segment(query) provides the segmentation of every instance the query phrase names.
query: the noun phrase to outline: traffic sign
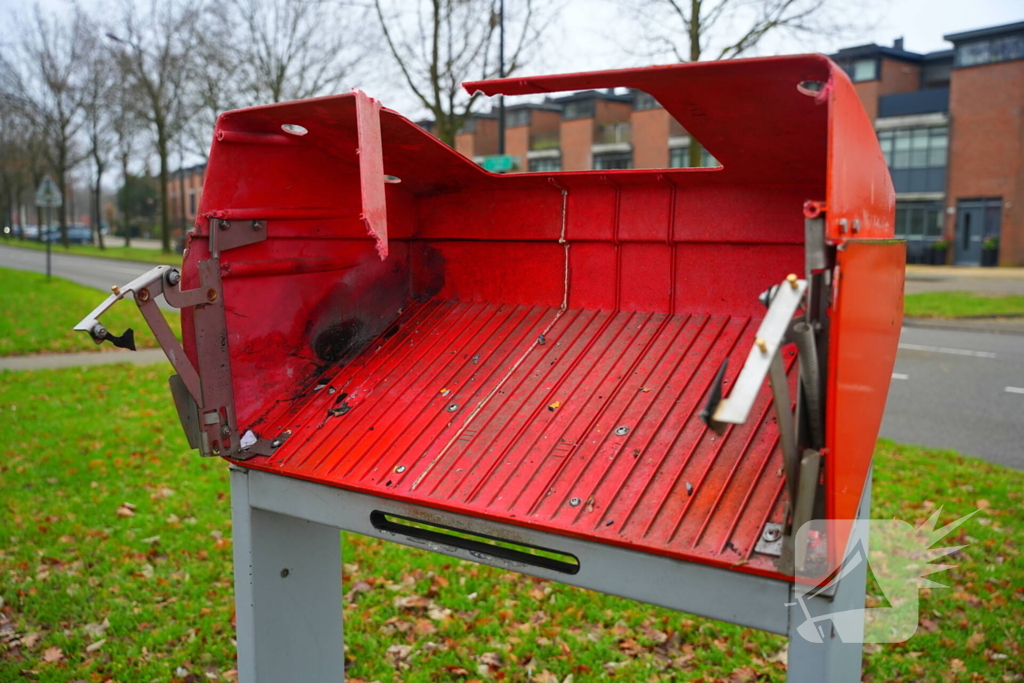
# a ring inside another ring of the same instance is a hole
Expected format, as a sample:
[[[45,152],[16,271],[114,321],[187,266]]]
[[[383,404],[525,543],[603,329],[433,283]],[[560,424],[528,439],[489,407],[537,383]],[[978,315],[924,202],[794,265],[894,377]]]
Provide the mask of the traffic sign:
[[[48,173],[45,175],[38,188],[36,194],[36,205],[39,207],[57,208],[62,206],[63,198],[60,190]]]
[[[507,155],[491,155],[483,157],[482,161],[482,165],[484,169],[493,173],[502,173],[518,169],[519,160],[519,156]]]

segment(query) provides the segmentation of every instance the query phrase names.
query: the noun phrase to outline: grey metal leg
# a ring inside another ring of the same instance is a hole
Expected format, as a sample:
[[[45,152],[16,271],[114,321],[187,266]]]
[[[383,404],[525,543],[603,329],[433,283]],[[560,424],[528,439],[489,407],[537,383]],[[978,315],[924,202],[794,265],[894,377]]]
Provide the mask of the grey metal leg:
[[[231,477],[239,683],[344,682],[340,532],[338,528],[250,507],[248,471],[232,467]]]
[[[864,609],[867,573],[867,563],[863,562],[840,580],[833,598],[803,596],[802,606],[792,588],[789,612],[789,641],[787,679],[788,683],[852,683],[861,681],[863,619],[852,621],[861,624],[860,633],[849,634],[845,643],[828,617],[816,623],[823,642],[812,642],[798,632],[798,628],[810,618]],[[849,548],[855,548],[857,543],[861,543],[865,556],[868,550],[868,523],[855,525]],[[864,520],[870,517],[871,479],[869,474],[857,518]]]

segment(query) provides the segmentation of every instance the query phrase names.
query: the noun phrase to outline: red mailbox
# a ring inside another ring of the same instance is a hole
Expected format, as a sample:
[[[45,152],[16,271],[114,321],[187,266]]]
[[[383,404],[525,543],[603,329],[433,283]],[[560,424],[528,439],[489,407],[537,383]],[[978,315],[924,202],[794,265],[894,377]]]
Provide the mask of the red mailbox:
[[[628,86],[651,94],[720,161],[722,167],[492,175],[362,92],[227,112],[217,124],[198,220],[179,271],[162,267],[125,286],[78,326],[100,340],[112,336],[96,322],[100,311],[130,290],[151,323],[160,325],[153,298],[160,292],[182,309],[183,350],[165,328],[156,331],[177,371],[171,387],[189,442],[205,456],[223,455],[241,468],[370,497],[365,530],[440,545],[440,552],[469,552],[571,583],[590,561],[583,548],[619,548],[638,558],[666,558],[789,583],[808,558],[792,532],[810,519],[827,519],[820,536],[833,560],[841,557],[864,493],[901,327],[904,245],[893,239],[894,193],[873,129],[846,75],[825,57],[811,55],[501,80],[466,85],[489,96]],[[522,544],[519,550],[486,545],[493,537]],[[531,553],[538,546],[563,556]]]

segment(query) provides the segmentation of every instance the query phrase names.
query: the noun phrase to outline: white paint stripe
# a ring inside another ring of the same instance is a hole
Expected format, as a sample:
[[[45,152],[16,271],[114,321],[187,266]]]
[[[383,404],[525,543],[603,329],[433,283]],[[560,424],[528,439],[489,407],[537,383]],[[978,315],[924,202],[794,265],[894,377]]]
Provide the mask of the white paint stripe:
[[[938,347],[921,345],[904,343],[899,343],[899,349],[949,354],[982,358],[996,358],[996,353],[943,347]]]
[[[1007,393],[1024,394],[1024,388],[1007,386],[1009,387],[1005,387],[1005,392]]]
[[[909,379],[909,375],[901,373],[894,373],[896,372],[892,373],[892,379],[897,380],[907,380]]]

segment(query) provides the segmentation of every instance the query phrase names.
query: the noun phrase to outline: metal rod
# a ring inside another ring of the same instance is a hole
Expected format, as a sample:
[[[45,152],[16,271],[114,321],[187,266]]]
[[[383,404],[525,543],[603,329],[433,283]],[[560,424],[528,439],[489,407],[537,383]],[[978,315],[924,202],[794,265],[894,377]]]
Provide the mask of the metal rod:
[[[779,353],[775,353],[769,367],[769,376],[776,412],[777,422],[782,449],[785,472],[791,501],[796,501],[796,485],[798,480],[796,442],[794,425],[785,367],[782,357]]]
[[[822,448],[824,440],[821,404],[821,383],[815,337],[813,329],[806,321],[798,321],[792,327],[794,344],[798,347],[798,352],[801,382],[806,400],[812,446],[816,448]]]

